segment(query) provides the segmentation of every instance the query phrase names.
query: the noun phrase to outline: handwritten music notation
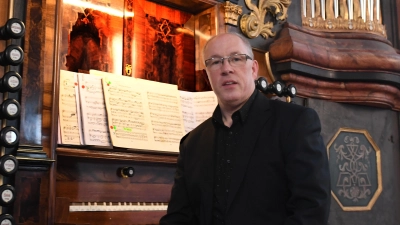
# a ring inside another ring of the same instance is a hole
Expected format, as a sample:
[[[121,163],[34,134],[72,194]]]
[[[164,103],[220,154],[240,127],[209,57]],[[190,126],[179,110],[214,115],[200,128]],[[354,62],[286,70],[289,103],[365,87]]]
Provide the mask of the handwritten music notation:
[[[107,119],[110,136],[113,145],[119,147],[147,149],[149,145],[148,144],[152,137],[151,131],[147,121],[148,119],[148,114],[145,110],[146,108],[145,93],[140,88],[136,88],[135,78],[120,76],[110,76],[103,79],[103,87],[105,103],[108,117]]]
[[[185,131],[188,132],[195,128],[201,123],[211,117],[214,110],[218,103],[215,93],[211,91],[203,92],[190,92],[180,91],[180,96],[182,109],[182,113],[185,126]]]
[[[111,141],[109,135],[109,133],[106,108],[104,98],[102,82],[102,76],[95,76],[88,74],[78,73],[78,79],[80,107],[82,117],[83,141],[85,145],[112,146]]]
[[[59,102],[59,121],[60,125],[59,127],[60,131],[59,142],[64,144],[79,145],[82,143],[81,134],[77,104],[76,97],[78,93],[77,86],[77,74],[72,72],[66,71],[60,71],[60,79]]]
[[[60,126],[65,141],[69,143],[90,145],[109,146],[175,152],[179,152],[179,143],[184,134],[189,132],[202,122],[211,116],[217,104],[217,100],[214,92],[189,92],[179,91],[176,85],[167,84],[101,72],[90,74],[75,73],[75,76],[68,76],[63,80],[60,89]]]
[[[169,144],[171,148],[176,148],[175,152],[179,148],[179,144],[180,140],[185,133],[183,121],[182,117],[182,113],[179,94],[179,90],[167,90],[162,88],[155,90],[151,89],[146,92],[147,96],[149,110],[150,116],[151,124],[153,128],[154,140],[156,143],[163,144]]]

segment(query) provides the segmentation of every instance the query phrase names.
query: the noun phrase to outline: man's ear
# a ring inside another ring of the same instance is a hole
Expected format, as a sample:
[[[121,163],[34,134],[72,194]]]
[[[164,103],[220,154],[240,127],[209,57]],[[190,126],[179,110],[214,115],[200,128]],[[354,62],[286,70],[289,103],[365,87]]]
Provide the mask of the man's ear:
[[[203,69],[202,72],[202,76],[203,78],[206,82],[209,87],[211,86],[210,83],[207,73],[205,69]]]

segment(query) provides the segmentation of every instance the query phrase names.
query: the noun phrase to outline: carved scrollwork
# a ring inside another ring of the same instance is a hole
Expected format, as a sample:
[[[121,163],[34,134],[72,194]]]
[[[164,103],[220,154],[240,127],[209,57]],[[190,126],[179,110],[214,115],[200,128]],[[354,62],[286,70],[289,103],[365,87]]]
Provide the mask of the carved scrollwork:
[[[258,7],[249,0],[245,0],[246,5],[252,12],[248,15],[242,15],[240,22],[240,27],[242,31],[246,36],[250,38],[254,38],[261,34],[265,38],[271,37],[275,36],[275,32],[272,31],[273,26],[273,22],[268,22],[264,23],[266,14],[269,12],[279,20],[284,21],[287,17],[287,10],[291,3],[291,0],[259,0]]]
[[[237,5],[232,3],[228,1],[226,1],[224,6],[225,12],[224,18],[225,22],[225,23],[237,26],[238,22],[238,18],[242,13],[242,6]]]

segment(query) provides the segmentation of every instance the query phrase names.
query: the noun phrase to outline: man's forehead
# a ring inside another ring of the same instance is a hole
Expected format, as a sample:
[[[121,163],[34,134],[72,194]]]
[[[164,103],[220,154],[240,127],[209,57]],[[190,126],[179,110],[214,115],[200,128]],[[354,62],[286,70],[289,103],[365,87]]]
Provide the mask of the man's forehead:
[[[227,35],[217,37],[209,42],[206,47],[205,52],[204,50],[205,55],[212,57],[215,56],[226,56],[236,54],[240,54],[245,53],[246,49],[245,45],[244,44],[239,37],[234,36],[236,35],[231,35],[225,34]],[[224,37],[226,38],[221,38]]]

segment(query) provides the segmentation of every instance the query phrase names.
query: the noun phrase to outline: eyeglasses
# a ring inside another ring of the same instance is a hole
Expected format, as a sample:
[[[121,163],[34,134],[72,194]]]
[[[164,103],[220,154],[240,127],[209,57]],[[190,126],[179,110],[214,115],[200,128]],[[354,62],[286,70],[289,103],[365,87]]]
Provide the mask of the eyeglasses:
[[[242,66],[246,63],[247,59],[253,60],[251,57],[246,54],[235,54],[227,57],[217,58],[212,58],[205,60],[205,64],[208,69],[211,70],[217,70],[221,68],[225,59],[227,59],[229,63],[232,67],[238,67]]]

